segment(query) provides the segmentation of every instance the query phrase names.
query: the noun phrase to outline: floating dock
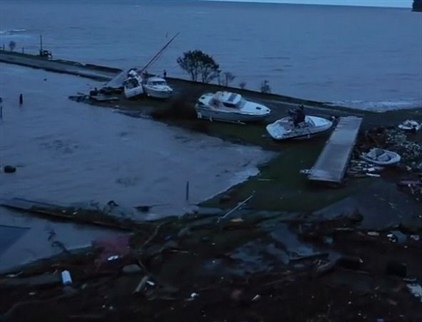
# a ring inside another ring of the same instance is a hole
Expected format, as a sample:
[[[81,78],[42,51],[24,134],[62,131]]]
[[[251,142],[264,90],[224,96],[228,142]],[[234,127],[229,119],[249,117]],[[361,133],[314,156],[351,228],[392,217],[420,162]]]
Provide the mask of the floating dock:
[[[349,116],[347,117],[340,117],[337,125],[327,142],[323,150],[312,168],[308,177],[309,181],[314,181],[332,183],[341,183],[344,177],[362,121],[362,118],[353,116]]]

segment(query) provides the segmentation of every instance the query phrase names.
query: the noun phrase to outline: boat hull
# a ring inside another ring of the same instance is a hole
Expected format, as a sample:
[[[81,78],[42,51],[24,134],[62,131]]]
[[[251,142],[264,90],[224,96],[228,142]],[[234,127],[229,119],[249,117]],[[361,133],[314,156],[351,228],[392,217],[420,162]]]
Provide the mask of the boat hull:
[[[323,118],[311,116],[307,116],[308,121],[312,121],[315,126],[294,127],[291,123],[291,118],[284,118],[277,121],[266,126],[267,133],[276,141],[297,140],[309,139],[316,136],[320,135],[328,131],[332,128],[333,122],[329,120]]]
[[[132,98],[136,98],[144,95],[144,91],[142,87],[143,86],[139,86],[139,87],[127,89],[128,88],[124,88],[124,94],[126,98],[130,99]]]
[[[385,160],[371,158],[370,156],[371,152],[367,153],[361,155],[361,159],[372,164],[378,165],[381,166],[390,166],[397,165],[401,160],[401,156],[398,154],[392,151],[380,149],[377,149],[382,151],[387,157]]]
[[[246,114],[233,112],[219,111],[213,110],[206,108],[200,108],[196,105],[196,110],[198,119],[205,119],[211,121],[229,122],[236,123],[244,123],[259,122],[264,120],[268,115],[262,115]]]
[[[166,90],[158,90],[149,88],[145,86],[144,89],[145,94],[149,97],[160,99],[167,99],[171,97],[173,92],[174,91]]]

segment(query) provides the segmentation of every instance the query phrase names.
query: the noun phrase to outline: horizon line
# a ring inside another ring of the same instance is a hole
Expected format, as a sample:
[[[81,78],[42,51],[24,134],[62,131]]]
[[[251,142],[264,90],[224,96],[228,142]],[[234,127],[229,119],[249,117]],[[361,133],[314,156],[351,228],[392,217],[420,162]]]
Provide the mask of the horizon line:
[[[354,7],[358,7],[381,8],[405,8],[403,9],[410,8],[411,10],[411,3],[407,6],[403,5],[404,4],[391,6],[384,4],[386,5],[378,5],[370,4],[366,5],[360,4],[349,4],[327,3],[306,3],[306,0],[305,3],[295,3],[287,2],[283,1],[281,2],[277,0],[262,0],[264,1],[258,0],[201,0],[199,1],[218,2],[226,2],[247,3],[251,3],[270,4],[293,5],[304,5],[327,6],[337,6]],[[413,0],[409,0],[410,2]]]

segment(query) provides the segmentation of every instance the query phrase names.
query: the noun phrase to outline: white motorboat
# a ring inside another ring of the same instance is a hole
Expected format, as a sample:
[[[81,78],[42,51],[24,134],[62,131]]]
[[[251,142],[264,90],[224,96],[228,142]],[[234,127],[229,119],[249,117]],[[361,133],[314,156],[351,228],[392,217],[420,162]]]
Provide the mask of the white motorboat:
[[[143,82],[143,86],[144,92],[147,96],[155,98],[164,99],[169,98],[173,93],[173,89],[169,86],[164,78],[153,76],[155,77],[150,77],[144,80]]]
[[[126,79],[123,83],[123,87],[124,93],[126,98],[135,98],[144,94],[144,91],[142,83],[142,78],[139,74],[136,69],[130,69],[127,74],[127,78]]]
[[[219,91],[215,93],[207,93],[202,95],[198,100],[195,106],[198,119],[207,119],[211,121],[219,121],[240,123],[247,122],[256,122],[264,120],[271,112],[271,110],[265,106],[261,104],[246,100],[240,94],[229,92]]]
[[[333,122],[327,119],[321,117],[311,116],[305,116],[304,121],[299,123],[295,126],[294,123],[294,118],[289,116],[280,119],[273,123],[267,125],[266,129],[268,133],[273,139],[278,141],[292,139],[307,139],[327,131],[332,128]]]
[[[379,148],[372,148],[370,151],[361,155],[361,158],[366,161],[377,165],[382,166],[394,165],[400,162],[401,158],[401,156],[397,153],[396,152],[383,149]]]
[[[413,120],[406,120],[398,126],[401,129],[405,131],[417,131],[421,129],[422,127],[422,123],[418,123],[417,121]]]

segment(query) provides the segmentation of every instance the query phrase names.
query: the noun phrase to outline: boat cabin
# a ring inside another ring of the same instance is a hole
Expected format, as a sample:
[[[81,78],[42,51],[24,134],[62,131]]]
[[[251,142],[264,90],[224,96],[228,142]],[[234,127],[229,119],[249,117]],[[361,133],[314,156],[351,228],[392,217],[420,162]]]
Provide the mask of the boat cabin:
[[[246,102],[240,94],[229,92],[225,92],[217,91],[212,97],[209,102],[209,105],[213,107],[217,107],[236,108],[241,108],[245,103]]]
[[[144,84],[147,84],[153,86],[167,86],[167,82],[162,78],[158,77],[151,77],[145,80],[144,79]]]

